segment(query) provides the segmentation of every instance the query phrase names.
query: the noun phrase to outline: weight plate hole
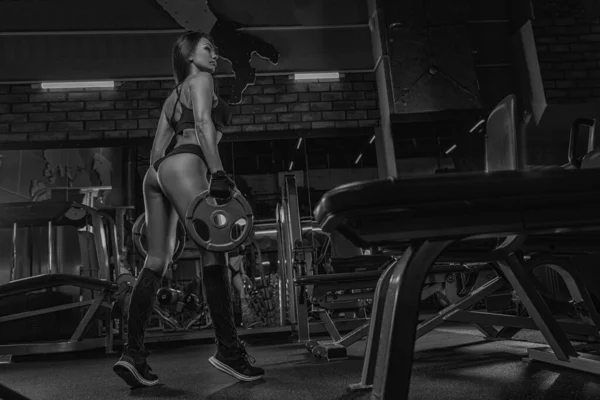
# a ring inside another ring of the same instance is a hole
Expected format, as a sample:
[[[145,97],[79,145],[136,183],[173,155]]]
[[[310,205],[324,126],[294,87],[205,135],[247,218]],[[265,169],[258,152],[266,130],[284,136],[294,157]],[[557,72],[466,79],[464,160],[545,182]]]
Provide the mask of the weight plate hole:
[[[216,212],[211,215],[211,219],[214,226],[218,228],[222,228],[226,226],[228,222],[227,216],[224,213],[220,212]]]
[[[210,239],[210,230],[207,224],[203,221],[199,219],[195,219],[193,222],[193,227],[196,232],[201,239],[207,243]]]
[[[243,218],[239,218],[241,219],[236,220],[231,229],[231,240],[236,241],[244,235],[248,226],[247,221]]]

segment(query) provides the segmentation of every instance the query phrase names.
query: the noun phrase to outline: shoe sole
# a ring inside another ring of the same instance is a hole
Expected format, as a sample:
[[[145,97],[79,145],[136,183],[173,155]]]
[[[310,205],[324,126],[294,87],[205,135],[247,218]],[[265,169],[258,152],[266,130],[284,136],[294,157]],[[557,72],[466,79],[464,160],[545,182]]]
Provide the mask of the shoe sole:
[[[144,386],[148,387],[156,385],[158,383],[158,379],[153,381],[150,381],[143,378],[133,366],[126,362],[118,361],[113,367],[114,372],[127,383],[130,387],[137,387]]]
[[[209,361],[211,365],[220,371],[225,373],[239,380],[247,382],[255,381],[263,378],[263,375],[249,376],[243,375],[218,360],[214,356],[209,358]]]

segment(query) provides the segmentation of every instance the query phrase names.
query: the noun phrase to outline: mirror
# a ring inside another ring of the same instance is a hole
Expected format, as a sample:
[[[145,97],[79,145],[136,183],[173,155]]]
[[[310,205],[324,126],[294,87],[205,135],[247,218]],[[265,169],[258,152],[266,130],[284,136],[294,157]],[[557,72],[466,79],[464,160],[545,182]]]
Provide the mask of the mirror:
[[[287,174],[295,174],[299,183],[305,180],[307,164],[305,150],[303,146],[303,140],[295,139],[274,139],[272,140],[250,141],[240,141],[232,143],[232,169],[228,170],[233,172],[236,185],[242,194],[249,202],[253,210],[255,222],[275,220],[276,204],[280,200],[283,177]],[[309,210],[305,207],[301,210],[301,215],[309,215]]]
[[[71,201],[80,203],[84,202],[84,193],[88,193],[88,198],[96,208],[120,206],[125,202],[126,195],[123,190],[124,149],[120,148],[93,147],[84,148],[25,149],[0,151],[0,208],[3,203],[58,201]],[[82,271],[83,260],[80,248],[81,240],[87,239],[83,233],[72,227],[53,226],[51,231],[52,243],[48,243],[48,227],[25,228],[17,225],[16,244],[17,264],[11,279],[19,279],[34,276],[48,272],[78,275],[82,274],[93,275],[97,270]],[[10,281],[11,277],[13,229],[0,229],[0,285]],[[65,293],[73,293],[77,290],[70,288],[64,288]]]
[[[279,286],[278,248],[280,244],[277,239],[276,222],[277,206],[281,199],[282,189],[285,175],[293,174],[300,186],[306,186],[307,165],[304,141],[297,138],[281,138],[275,139],[248,141],[237,141],[232,144],[232,170],[237,187],[250,204],[254,214],[254,233],[244,249],[244,261],[241,265],[247,290],[251,291],[260,288],[269,288],[263,292],[269,294],[264,300],[275,304],[264,322],[256,321],[251,314],[246,315],[244,323],[250,326],[258,322],[272,324],[276,324],[276,315],[279,315]],[[307,199],[300,198],[300,216],[310,217],[311,210]]]
[[[309,190],[307,196],[313,211],[324,193],[336,187],[347,183],[378,178],[376,149],[373,135],[352,135],[354,136],[312,138],[306,139],[306,151],[308,155],[308,168],[307,178]]]
[[[441,119],[396,123],[392,126],[395,155],[398,177],[409,177],[430,175],[442,173],[484,171],[485,141],[485,119],[479,110],[464,112],[464,118]]]
[[[307,182],[305,195],[308,200],[310,210],[314,210],[323,195],[328,191],[341,185],[357,181],[377,179],[378,175],[377,159],[374,136],[361,134],[351,136],[310,138],[306,139],[306,151],[308,160],[307,173]],[[312,226],[302,235],[306,245],[312,246],[316,256],[313,263],[313,273],[329,273],[334,272],[328,261],[329,257],[349,258],[361,254],[359,249],[340,235],[325,235],[317,228]]]
[[[123,155],[124,149],[114,147],[112,148],[77,148],[16,150],[0,151],[0,203],[49,200],[64,201],[81,201],[84,195],[80,193],[80,188],[100,187],[113,187],[113,189],[99,190],[95,206],[115,206],[122,205],[125,197],[122,188]]]

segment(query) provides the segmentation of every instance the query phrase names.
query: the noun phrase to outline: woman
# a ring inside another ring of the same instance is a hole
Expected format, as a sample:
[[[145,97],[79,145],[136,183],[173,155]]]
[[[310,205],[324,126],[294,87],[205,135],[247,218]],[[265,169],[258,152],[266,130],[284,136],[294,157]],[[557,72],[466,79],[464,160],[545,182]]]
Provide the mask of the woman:
[[[112,369],[131,386],[151,386],[158,383],[158,377],[151,372],[146,360],[148,353],[144,347],[144,331],[147,325],[163,275],[172,262],[178,218],[184,221],[186,212],[193,199],[200,193],[208,189],[211,197],[228,198],[235,185],[224,173],[217,146],[222,135],[214,125],[221,126],[227,118],[227,106],[216,96],[212,74],[216,70],[218,56],[211,39],[204,32],[187,32],[178,39],[173,48],[173,68],[177,86],[164,103],[150,156],[151,166],[144,177],[143,190],[145,204],[148,253],[132,292],[129,309],[127,343],[121,357]],[[233,317],[229,272],[224,253],[213,253],[200,249],[202,256],[204,292],[214,326],[218,351],[208,360],[214,367],[242,381],[260,380],[265,371],[250,364],[255,361],[247,354],[243,343],[238,339]],[[177,142],[173,150],[167,153],[167,148],[175,135]],[[210,184],[206,178],[210,174]]]

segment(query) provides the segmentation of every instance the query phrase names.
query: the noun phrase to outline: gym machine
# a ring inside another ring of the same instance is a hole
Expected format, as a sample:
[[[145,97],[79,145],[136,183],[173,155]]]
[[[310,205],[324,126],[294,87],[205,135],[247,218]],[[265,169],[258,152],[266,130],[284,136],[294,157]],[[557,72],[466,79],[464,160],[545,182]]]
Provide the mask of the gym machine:
[[[12,246],[9,282],[0,286],[0,302],[5,310],[0,318],[0,331],[6,336],[0,346],[0,354],[9,360],[14,355],[66,352],[102,347],[108,352],[112,352],[113,334],[111,314],[112,296],[118,288],[113,279],[117,267],[110,257],[107,226],[113,227],[107,216],[84,204],[68,201],[45,201],[36,202],[5,203],[0,209],[0,228],[12,230]],[[47,230],[47,257],[44,270],[39,274],[16,279],[17,274],[25,275],[19,255],[18,228],[30,229],[44,226]],[[80,243],[80,259],[83,265],[76,271],[65,271],[61,251],[64,247],[62,241],[62,230],[57,240],[55,233],[66,227],[76,228]],[[79,292],[69,293],[65,287],[77,287]],[[97,334],[90,330],[95,324],[97,328]],[[55,336],[54,340],[46,339],[47,335]],[[9,334],[18,331],[18,336]],[[90,291],[89,297],[83,291]],[[71,322],[77,319],[79,314],[79,322]],[[38,331],[43,325],[44,331]]]
[[[530,360],[536,360],[596,373],[600,370],[596,357],[580,354],[575,350],[535,287],[520,254],[527,236],[542,233],[546,235],[564,234],[568,232],[600,231],[600,216],[597,205],[600,198],[600,173],[590,170],[461,174],[453,176],[436,176],[398,181],[380,181],[347,185],[329,192],[316,210],[316,215],[324,230],[346,232],[358,245],[387,246],[403,242],[411,243],[400,259],[385,271],[378,284],[362,379],[360,387],[369,387],[372,383],[374,397],[385,399],[407,399],[417,327],[417,314],[422,284],[429,269],[443,251],[455,241],[464,240],[465,236],[504,239],[482,259],[494,264],[515,291],[535,325],[545,337],[553,351],[528,350]],[[373,192],[382,193],[376,198],[372,197]]]
[[[352,184],[328,192],[314,212],[325,232],[340,232],[360,247],[378,247],[394,252],[403,247],[399,259],[384,272],[377,285],[368,342],[361,381],[350,389],[372,389],[377,398],[406,398],[412,365],[412,354],[415,340],[445,320],[477,322],[488,338],[511,339],[521,328],[540,330],[552,351],[528,350],[528,360],[535,360],[600,374],[600,359],[576,352],[568,337],[596,341],[599,335],[598,313],[581,269],[577,264],[583,254],[597,264],[599,252],[597,239],[600,226],[597,204],[600,194],[598,187],[599,174],[589,170],[595,168],[600,150],[594,149],[583,157],[576,168],[547,168],[530,172],[494,172],[491,162],[487,174],[463,174],[394,181],[381,181]],[[456,244],[471,262],[483,262],[491,266],[497,275],[429,320],[417,325],[417,311],[421,295],[419,288],[434,264],[444,259],[457,259]],[[538,268],[552,269],[565,284],[572,312],[570,321],[559,320],[549,307],[547,290],[535,278]],[[514,98],[510,95],[494,111],[488,121],[488,135],[501,134],[509,137],[516,134],[514,114]],[[477,302],[490,299],[494,293],[508,286],[509,294],[522,306],[512,315],[484,313],[468,310]],[[382,193],[381,198],[373,199],[372,192]],[[396,211],[409,209],[410,213]]]
[[[335,235],[328,236],[324,244],[319,248],[299,238],[300,219],[297,211],[296,183],[293,174],[284,177],[282,202],[278,207],[279,264],[281,269],[280,319],[282,324],[289,321],[300,342],[319,360],[328,360],[346,357],[348,346],[367,336],[370,324],[370,317],[376,285],[384,270],[401,256],[402,250],[396,249],[391,253],[364,248],[361,255],[348,258],[333,258],[327,252]],[[479,288],[496,278],[495,271],[486,263],[472,260],[457,248],[452,257],[439,260],[427,277],[422,289],[422,300],[434,298],[450,310],[480,303],[484,299]],[[443,322],[452,318],[452,313],[448,312],[440,317],[433,318],[422,330],[423,334]],[[311,340],[311,336],[324,333],[329,335],[329,340]],[[487,334],[491,329],[474,321],[479,329]],[[321,230],[313,228],[313,233],[324,235]],[[500,285],[494,286],[497,292]]]

